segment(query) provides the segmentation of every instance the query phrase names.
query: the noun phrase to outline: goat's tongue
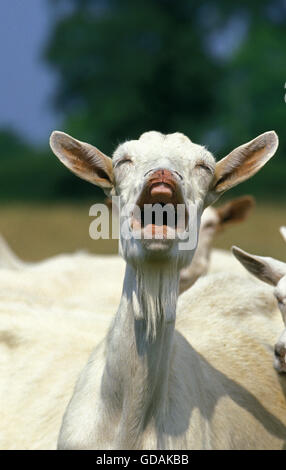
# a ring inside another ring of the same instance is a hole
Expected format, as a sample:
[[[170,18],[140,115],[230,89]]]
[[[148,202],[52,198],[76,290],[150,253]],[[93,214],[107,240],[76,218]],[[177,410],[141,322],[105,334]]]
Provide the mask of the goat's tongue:
[[[173,197],[173,192],[172,188],[168,185],[164,183],[158,183],[151,186],[150,193],[151,198],[158,201],[159,200],[164,203],[167,203],[171,201]]]

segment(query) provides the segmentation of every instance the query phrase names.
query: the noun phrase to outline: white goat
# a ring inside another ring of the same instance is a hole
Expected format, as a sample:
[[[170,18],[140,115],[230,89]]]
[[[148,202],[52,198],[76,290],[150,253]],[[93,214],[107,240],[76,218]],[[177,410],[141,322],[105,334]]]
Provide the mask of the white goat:
[[[286,263],[274,259],[270,257],[255,256],[242,250],[237,247],[233,247],[232,250],[236,257],[247,270],[259,279],[275,287],[273,292],[278,304],[285,327],[286,325]],[[274,348],[274,367],[279,372],[286,372],[286,328],[285,328]],[[286,241],[286,227],[281,227],[280,231],[285,241]]]
[[[181,238],[199,226],[203,209],[225,191],[256,173],[275,153],[278,143],[277,135],[270,131],[236,149],[216,164],[212,155],[205,149],[178,133],[165,136],[156,132],[144,133],[139,140],[123,143],[115,152],[113,161],[91,145],[83,143],[61,132],[54,132],[51,138],[51,145],[54,152],[64,164],[79,176],[120,196],[123,207],[128,203],[133,205],[126,214],[128,225],[125,218],[121,218],[121,249],[127,263],[122,296],[117,313],[106,338],[94,351],[79,379],[64,417],[59,438],[59,448],[69,449],[198,448],[282,448],[286,435],[286,404],[282,384],[269,364],[270,354],[265,345],[272,337],[269,319],[259,315],[254,315],[263,326],[256,335],[247,325],[251,317],[243,314],[242,296],[235,296],[242,284],[241,278],[214,274],[215,283],[203,278],[181,297],[192,296],[200,288],[201,296],[196,296],[196,313],[182,307],[178,311],[178,331],[174,330],[180,269],[188,265],[195,251],[195,244],[186,250],[180,248]],[[178,215],[175,224],[142,221],[142,213],[145,205],[170,205],[175,211],[178,204],[184,205],[183,221],[187,223],[187,229]],[[225,309],[221,309],[220,294],[224,300],[227,284],[232,294]],[[221,291],[214,288],[222,277]],[[250,308],[249,297],[244,307]],[[128,237],[123,236],[128,226]],[[238,330],[234,335],[234,325]]]

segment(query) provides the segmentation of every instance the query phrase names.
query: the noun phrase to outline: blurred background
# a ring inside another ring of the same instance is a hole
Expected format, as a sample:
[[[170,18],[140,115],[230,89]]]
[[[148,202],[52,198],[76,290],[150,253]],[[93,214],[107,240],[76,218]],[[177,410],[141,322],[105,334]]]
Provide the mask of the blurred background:
[[[88,231],[90,222],[89,211],[90,205],[104,198],[101,191],[69,173],[53,155],[48,146],[49,135],[54,128],[67,132],[79,139],[90,142],[109,155],[122,140],[138,138],[145,130],[158,130],[164,133],[179,131],[189,136],[194,142],[206,145],[219,160],[237,146],[268,130],[274,129],[279,135],[280,145],[277,154],[254,178],[240,185],[225,196],[217,205],[238,195],[251,194],[256,198],[256,207],[247,221],[228,230],[216,238],[216,246],[228,249],[233,243],[255,253],[273,256],[286,260],[286,248],[278,232],[279,225],[286,224],[285,202],[286,188],[286,139],[284,130],[286,113],[286,56],[286,0],[196,1],[188,0],[40,0],[11,0],[1,5],[0,49],[1,53],[0,105],[0,231],[18,255],[27,260],[35,260],[58,253],[86,249],[94,253],[117,253],[117,240],[91,240]]]

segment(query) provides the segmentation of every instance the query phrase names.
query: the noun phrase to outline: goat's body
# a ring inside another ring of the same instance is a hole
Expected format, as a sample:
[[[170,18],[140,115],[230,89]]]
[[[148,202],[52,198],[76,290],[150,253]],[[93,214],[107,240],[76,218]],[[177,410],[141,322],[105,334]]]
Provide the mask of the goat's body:
[[[112,286],[113,290],[103,296],[97,295],[100,289],[93,291],[91,282],[103,283],[103,279],[93,275],[95,265],[91,256],[83,254],[58,256],[34,265],[30,265],[18,270],[0,269],[0,386],[1,418],[0,449],[46,449],[55,448],[63,414],[72,393],[78,374],[86,362],[94,346],[100,342],[107,332],[111,316],[106,300],[110,297],[112,306],[120,295],[121,287],[117,285]],[[95,263],[100,268],[107,264],[115,271],[111,257],[98,257]],[[88,279],[88,294],[85,283]]]
[[[96,315],[87,309],[67,310],[55,305],[47,307],[36,300],[14,300],[1,301],[0,316],[0,369],[1,379],[0,384],[1,420],[0,449],[55,449],[62,418],[80,371],[84,366],[94,346],[99,343],[106,333],[108,329],[110,319],[102,315]]]
[[[273,286],[273,293],[279,307],[284,325],[284,329],[274,347],[274,366],[277,371],[286,374],[286,291],[286,263],[277,260],[269,257],[264,257],[253,255],[242,250],[237,247],[232,247],[233,253],[241,263],[244,268],[256,278]],[[286,227],[281,227],[280,231],[285,241],[286,241]]]
[[[200,279],[194,287],[180,296],[170,371],[170,403],[176,403],[175,411],[159,425],[150,423],[137,444],[141,448],[154,448],[158,445],[167,448],[281,448],[283,429],[281,406],[284,402],[283,386],[285,380],[276,374],[272,365],[272,347],[281,328],[281,315],[276,308],[271,288],[257,286],[245,279],[240,280],[221,273]],[[104,336],[120,298],[125,262],[117,256],[95,256],[80,254],[72,256],[62,256],[25,269],[25,273],[1,270],[2,295],[0,336],[3,349],[1,364],[1,376],[6,378],[1,401],[5,405],[2,409],[3,434],[0,448],[55,448],[62,418],[79,374],[96,344],[102,342],[88,367],[92,371],[96,369],[97,385],[88,392],[93,396],[99,389],[104,367]],[[103,448],[117,446],[115,437],[112,441],[104,440],[97,445]],[[249,431],[244,440],[241,425],[246,420]],[[231,434],[223,432],[229,415]],[[105,271],[109,272],[108,280],[111,287],[107,292]],[[216,259],[222,253],[215,250],[213,255]],[[223,252],[227,260],[232,258]],[[254,289],[250,297],[249,288]]]
[[[220,273],[202,278],[179,298],[175,335],[171,354],[168,401],[165,409],[158,408],[159,415],[153,418],[136,443],[136,448],[235,448],[282,448],[286,439],[285,378],[276,373],[272,365],[272,347],[281,328],[281,315],[276,307],[271,287],[263,286],[247,279]],[[82,406],[76,403],[76,411],[72,415],[75,420],[79,419],[78,432],[83,431],[97,422],[100,384],[105,364],[105,337],[111,316],[95,314],[91,309],[65,309],[51,304],[47,313],[47,304],[20,299],[17,304],[14,296],[1,305],[1,378],[5,377],[1,385],[2,427],[1,449],[47,449],[56,447],[56,441],[64,411],[71,397],[78,375],[96,344],[101,343],[88,363],[89,376],[94,373],[94,380],[87,382],[88,389],[84,394],[80,385]],[[117,448],[115,432],[112,439],[104,438],[105,434],[101,433],[99,442],[90,446],[101,448]],[[112,426],[113,431],[119,427],[120,419],[116,420],[103,419],[106,434]],[[78,442],[70,443],[71,447],[90,447],[87,441],[84,446],[79,436]],[[84,426],[79,426],[86,410],[87,415]]]
[[[210,273],[226,272],[238,274],[239,276],[251,278],[251,277],[245,269],[244,270],[229,250],[220,249],[212,249],[210,253],[210,257],[208,265],[207,272]]]
[[[116,255],[93,255],[85,253],[76,253],[74,254],[60,255],[13,271],[8,267],[0,269],[0,291],[2,299],[13,300],[21,299],[25,300],[32,299],[47,307],[54,305],[70,309],[85,308],[92,310],[96,304],[96,311],[102,314],[114,315],[120,299],[126,261]]]
[[[219,348],[215,345],[213,353],[208,344],[195,348],[177,331],[174,338],[173,353],[171,359],[172,365],[169,375],[168,399],[164,407],[159,407],[144,431],[139,435],[134,443],[133,433],[137,430],[131,427],[122,445],[121,431],[122,423],[120,417],[115,419],[96,405],[101,403],[100,390],[100,379],[104,369],[104,347],[97,350],[97,355],[88,366],[88,374],[94,377],[92,384],[88,384],[86,389],[80,388],[79,393],[84,395],[73,410],[72,418],[67,427],[67,434],[70,426],[71,435],[60,448],[67,449],[187,449],[191,450],[200,449],[284,449],[286,439],[285,398],[286,384],[281,384],[273,369],[271,354],[254,341],[249,345],[254,348],[254,355],[244,354],[243,359],[249,359],[242,365],[231,359],[225,360],[226,346]],[[241,341],[236,341],[236,345],[231,348],[233,354],[241,354]],[[255,371],[257,362],[262,356],[265,361],[264,365]],[[261,380],[257,383],[257,372],[261,375]],[[224,368],[220,367],[221,360],[225,361]],[[248,362],[253,359],[254,367]],[[248,339],[246,334],[241,340]],[[100,418],[99,433],[97,427]],[[192,338],[195,345],[197,338]],[[86,426],[82,427],[83,418]],[[90,407],[91,401],[95,406]]]
[[[215,275],[199,281],[195,287],[183,295],[179,302],[178,315],[171,355],[168,382],[167,400],[156,407],[156,411],[135,442],[133,436],[137,431],[135,421],[129,429],[122,448],[121,428],[124,422],[124,415],[113,416],[110,410],[103,411],[101,392],[101,379],[105,368],[106,352],[104,342],[93,354],[81,376],[68,411],[68,416],[65,425],[64,441],[59,442],[65,448],[122,449],[126,448],[155,449],[282,449],[286,440],[286,380],[275,372],[272,366],[272,345],[281,321],[270,288],[268,293],[253,282],[252,297],[256,305],[251,307],[246,297],[241,298],[244,288],[249,288],[249,282],[233,276],[227,278],[223,275]],[[236,290],[232,297],[232,306],[223,303],[235,286]],[[212,302],[214,291],[216,295],[217,313],[213,313]]]

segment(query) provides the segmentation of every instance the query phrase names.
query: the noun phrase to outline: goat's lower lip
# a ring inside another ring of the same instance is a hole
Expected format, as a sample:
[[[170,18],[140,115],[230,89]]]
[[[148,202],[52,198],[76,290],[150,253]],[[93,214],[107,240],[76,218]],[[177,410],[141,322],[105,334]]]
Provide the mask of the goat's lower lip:
[[[175,228],[169,227],[171,226],[165,225],[148,224],[141,228],[141,230],[144,238],[149,239],[154,239],[152,238],[161,239],[168,239],[175,238],[174,236],[175,232]]]

